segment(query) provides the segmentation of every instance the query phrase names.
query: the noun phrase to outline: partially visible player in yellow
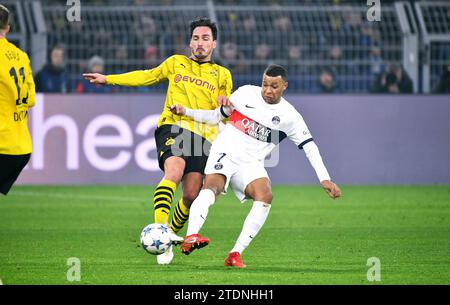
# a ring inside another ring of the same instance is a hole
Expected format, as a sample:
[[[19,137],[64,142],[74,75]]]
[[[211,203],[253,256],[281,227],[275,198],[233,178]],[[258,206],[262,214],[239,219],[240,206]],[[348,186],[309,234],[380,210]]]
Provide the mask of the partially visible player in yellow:
[[[28,162],[30,158],[32,150],[32,143],[27,124],[28,120],[28,108],[34,106],[35,102],[35,87],[29,60],[27,54],[8,41],[6,36],[10,29],[10,14],[6,6],[0,5],[0,193],[6,195]]]
[[[155,222],[163,224],[168,223],[173,197],[177,186],[182,180],[183,190],[182,197],[175,208],[170,226],[172,233],[173,241],[181,243],[184,239],[175,235],[188,219],[190,206],[197,196],[202,186],[204,171],[211,143],[215,139],[218,132],[218,125],[211,125],[196,122],[192,119],[185,116],[181,117],[172,113],[170,107],[177,104],[183,105],[187,108],[212,110],[218,107],[219,103],[227,103],[232,89],[232,78],[229,70],[211,61],[213,52],[216,47],[217,31],[216,24],[207,18],[199,18],[192,21],[190,25],[191,38],[190,42],[191,54],[189,58],[182,55],[174,55],[170,57],[154,69],[137,71],[116,75],[104,75],[96,73],[87,73],[82,75],[92,83],[128,86],[149,86],[165,81],[169,82],[164,108],[158,122],[158,127],[155,132],[155,137],[160,168],[164,171],[164,177],[157,187],[153,197]],[[169,264],[173,258],[172,246],[169,251],[156,257],[159,264]]]

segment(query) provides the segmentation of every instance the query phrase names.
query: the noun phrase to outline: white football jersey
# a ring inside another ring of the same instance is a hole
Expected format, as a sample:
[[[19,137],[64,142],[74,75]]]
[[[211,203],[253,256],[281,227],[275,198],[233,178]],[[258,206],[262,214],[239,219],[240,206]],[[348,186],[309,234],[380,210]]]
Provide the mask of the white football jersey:
[[[263,161],[268,156],[278,143],[287,137],[293,141],[300,149],[307,143],[313,140],[308,128],[299,112],[288,102],[283,97],[278,104],[269,104],[264,101],[261,91],[261,86],[246,85],[237,89],[230,97],[234,110],[230,116],[228,124],[213,143],[213,147],[217,150],[224,150],[233,160],[246,162]]]

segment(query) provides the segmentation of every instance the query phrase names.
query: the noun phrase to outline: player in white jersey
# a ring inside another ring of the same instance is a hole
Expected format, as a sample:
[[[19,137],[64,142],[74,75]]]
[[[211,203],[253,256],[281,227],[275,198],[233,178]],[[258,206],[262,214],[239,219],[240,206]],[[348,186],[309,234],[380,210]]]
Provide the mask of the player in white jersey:
[[[209,206],[213,204],[220,193],[226,191],[230,184],[237,197],[242,201],[251,198],[255,202],[244,223],[240,236],[225,261],[225,266],[245,267],[240,257],[242,253],[262,227],[269,213],[272,200],[272,196],[270,180],[264,166],[264,160],[281,140],[287,137],[293,141],[299,148],[304,150],[324,189],[332,199],[339,198],[341,193],[338,186],[332,182],[315,143],[302,117],[294,107],[285,100],[282,96],[287,87],[286,71],[282,66],[271,65],[264,72],[262,87],[248,85],[241,87],[230,96],[231,106],[222,106],[214,110],[193,110],[177,105],[170,109],[176,114],[189,116],[198,121],[216,124],[225,118],[229,118],[229,122],[212,145],[205,170],[205,182],[201,192],[192,204],[186,238],[181,247],[182,253],[189,254],[195,249],[201,248],[209,244],[209,239],[202,237],[198,234],[205,220],[208,213]]]

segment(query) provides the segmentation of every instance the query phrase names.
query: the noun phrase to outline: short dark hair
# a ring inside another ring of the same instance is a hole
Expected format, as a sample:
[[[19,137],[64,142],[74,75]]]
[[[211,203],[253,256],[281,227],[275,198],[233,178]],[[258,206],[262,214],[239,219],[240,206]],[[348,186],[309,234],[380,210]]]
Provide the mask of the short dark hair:
[[[386,76],[386,85],[388,85],[388,86],[396,84],[398,80],[397,81],[397,77],[395,73],[393,72],[389,72]]]
[[[273,77],[281,76],[284,81],[287,81],[287,70],[283,67],[279,65],[273,64],[271,64],[265,69],[264,74],[268,76]]]
[[[217,33],[218,35],[217,27],[216,23],[212,22],[209,18],[205,17],[199,17],[191,21],[190,26],[190,36],[192,39],[193,31],[194,31],[196,27],[203,26],[209,27],[211,29],[213,37],[213,40],[217,40]]]
[[[334,79],[336,75],[336,71],[333,68],[329,66],[324,66],[326,67],[322,67],[319,74],[321,75],[325,73],[331,75]]]
[[[8,9],[4,6],[0,4],[0,29],[4,29],[9,25],[10,21],[10,13]]]

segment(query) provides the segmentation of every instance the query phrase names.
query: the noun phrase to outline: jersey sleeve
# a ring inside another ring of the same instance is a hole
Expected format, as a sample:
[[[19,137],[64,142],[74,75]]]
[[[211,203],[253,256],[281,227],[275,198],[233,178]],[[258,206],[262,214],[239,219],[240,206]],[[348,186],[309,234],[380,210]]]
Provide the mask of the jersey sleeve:
[[[167,79],[170,73],[173,73],[174,69],[174,65],[175,57],[173,56],[167,59],[157,67],[147,70],[140,70],[121,74],[109,75],[106,76],[106,83],[109,85],[132,86],[150,86],[161,82]]]
[[[298,149],[303,149],[320,182],[327,180],[331,180],[328,172],[324,164],[318,148],[314,142],[311,134],[302,116],[294,109],[292,110],[294,111],[293,120],[291,124],[292,128],[288,134],[288,137],[300,148]]]
[[[223,70],[224,72],[224,77],[220,84],[219,95],[221,96],[225,96],[229,97],[231,95],[233,84],[232,76],[229,70],[224,68]]]
[[[238,105],[242,104],[243,101],[246,100],[244,97],[246,91],[246,87],[245,86],[241,86],[243,87],[239,87],[236,91],[233,92],[229,98],[232,104],[234,105]]]
[[[230,106],[221,106],[213,110],[195,110],[186,108],[186,113],[185,115],[193,119],[198,122],[202,122],[210,124],[217,124],[221,121],[229,117],[233,111],[234,109]]]
[[[292,141],[297,145],[299,149],[303,149],[303,146],[307,143],[313,141],[312,135],[311,134],[302,116],[294,109],[295,112],[292,119],[290,127],[287,131],[287,135],[291,141]]]
[[[321,182],[325,180],[331,180],[330,176],[324,164],[318,148],[316,144],[312,141],[310,141],[304,145],[304,151],[311,165],[314,169],[319,180],[319,182]]]
[[[36,97],[35,85],[29,57],[25,54],[26,62],[25,67],[26,79],[28,91],[28,96],[27,101],[28,107],[32,107],[35,105]]]

